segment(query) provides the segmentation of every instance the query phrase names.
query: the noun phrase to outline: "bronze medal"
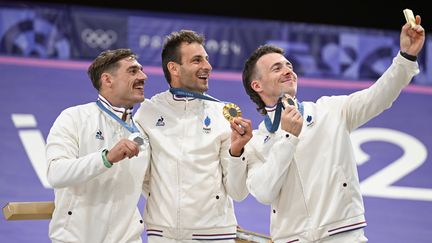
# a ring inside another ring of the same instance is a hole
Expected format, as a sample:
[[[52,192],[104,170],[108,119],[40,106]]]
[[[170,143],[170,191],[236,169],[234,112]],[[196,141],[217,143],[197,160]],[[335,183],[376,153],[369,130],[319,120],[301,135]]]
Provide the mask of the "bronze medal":
[[[298,109],[298,105],[295,99],[296,98],[294,98],[287,94],[285,94],[281,97],[281,101],[284,107],[284,108],[289,105],[292,106],[293,106],[297,109]]]

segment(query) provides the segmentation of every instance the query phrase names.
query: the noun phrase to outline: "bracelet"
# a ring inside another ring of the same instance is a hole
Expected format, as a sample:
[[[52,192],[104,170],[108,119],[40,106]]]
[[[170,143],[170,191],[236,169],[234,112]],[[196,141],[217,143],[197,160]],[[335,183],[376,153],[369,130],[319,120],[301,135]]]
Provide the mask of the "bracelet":
[[[401,56],[402,56],[407,59],[411,61],[417,61],[417,56],[415,56],[408,54],[405,52],[400,51]]]
[[[108,161],[107,156],[108,150],[106,149],[105,148],[102,152],[102,159],[105,166],[105,167],[110,168],[114,165],[112,163]]]

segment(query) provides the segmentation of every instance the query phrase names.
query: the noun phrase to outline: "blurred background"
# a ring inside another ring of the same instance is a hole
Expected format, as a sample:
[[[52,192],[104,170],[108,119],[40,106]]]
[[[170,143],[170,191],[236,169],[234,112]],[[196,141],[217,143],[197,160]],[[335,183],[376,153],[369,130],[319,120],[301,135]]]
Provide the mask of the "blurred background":
[[[241,70],[246,57],[259,45],[270,43],[284,48],[299,77],[299,100],[313,101],[324,95],[337,95],[348,94],[370,86],[388,67],[399,50],[399,32],[405,21],[402,10],[408,8],[422,16],[422,24],[427,34],[427,41],[417,60],[421,71],[404,90],[391,108],[353,133],[352,140],[355,148],[368,225],[365,230],[370,242],[406,242],[427,243],[432,237],[432,160],[429,155],[432,149],[432,64],[431,15],[424,1],[392,1],[385,6],[377,6],[377,1],[321,1],[317,2],[297,1],[270,1],[257,3],[246,1],[201,1],[197,0],[167,1],[10,1],[2,0],[0,6],[0,158],[0,205],[15,201],[50,201],[54,199],[52,190],[46,181],[44,145],[46,137],[53,122],[62,110],[70,106],[93,101],[98,97],[85,73],[89,64],[102,50],[128,47],[139,55],[139,60],[149,77],[145,87],[145,94],[147,98],[168,88],[162,72],[160,54],[164,36],[179,29],[192,29],[206,35],[206,47],[213,69],[211,77],[209,94],[222,100],[233,101],[241,107],[244,116],[251,119],[255,128],[263,119],[242,89]],[[0,218],[0,233],[3,242],[48,242],[48,220],[26,221],[8,221]],[[246,200],[236,203],[236,212],[240,227],[264,234],[269,234],[269,206],[260,204],[250,195]],[[143,208],[146,201],[142,200],[139,206]]]

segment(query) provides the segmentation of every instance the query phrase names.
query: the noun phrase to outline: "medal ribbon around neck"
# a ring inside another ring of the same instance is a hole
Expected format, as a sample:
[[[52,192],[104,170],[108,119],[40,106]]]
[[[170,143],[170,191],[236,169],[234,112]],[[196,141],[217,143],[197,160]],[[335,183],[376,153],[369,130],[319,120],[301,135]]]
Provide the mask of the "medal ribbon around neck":
[[[223,102],[209,95],[199,93],[190,91],[180,88],[170,88],[169,91],[174,95],[176,95],[184,97],[190,97],[207,100],[218,102]],[[225,103],[224,101],[223,103]]]
[[[273,133],[278,130],[281,118],[281,114],[283,106],[281,101],[280,98],[276,106],[275,115],[272,123],[271,119],[268,114],[265,115],[264,122],[267,130],[271,133]],[[303,116],[304,109],[303,104],[299,102],[296,100],[294,101],[298,103],[297,104],[298,109],[302,116]]]
[[[139,131],[135,125],[133,121],[133,119],[131,119],[131,125],[127,124],[126,122],[121,119],[115,114],[104,106],[100,100],[97,100],[96,103],[99,107],[100,108],[114,119],[118,122],[129,131],[132,133],[139,133]]]
[[[225,118],[229,121],[230,121],[236,117],[240,117],[242,113],[239,107],[233,103],[221,101],[209,95],[190,91],[180,88],[170,88],[169,91],[174,95],[176,95],[186,97],[191,97],[200,99],[224,103],[225,105],[223,109],[223,114]]]

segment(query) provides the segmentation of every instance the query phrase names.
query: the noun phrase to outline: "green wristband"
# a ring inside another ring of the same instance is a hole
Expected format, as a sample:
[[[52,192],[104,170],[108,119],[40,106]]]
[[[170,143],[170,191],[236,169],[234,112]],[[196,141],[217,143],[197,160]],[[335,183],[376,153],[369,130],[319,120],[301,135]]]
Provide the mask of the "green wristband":
[[[104,164],[107,168],[111,168],[113,165],[113,164],[109,162],[106,155],[107,155],[108,151],[109,150],[105,149],[102,152],[102,159]]]

